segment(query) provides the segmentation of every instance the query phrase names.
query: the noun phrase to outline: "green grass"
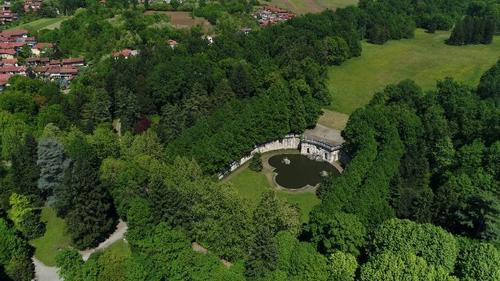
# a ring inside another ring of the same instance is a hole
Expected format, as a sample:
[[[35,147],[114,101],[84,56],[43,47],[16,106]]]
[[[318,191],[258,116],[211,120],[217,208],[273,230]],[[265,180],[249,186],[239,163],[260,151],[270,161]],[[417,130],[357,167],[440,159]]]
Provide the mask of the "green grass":
[[[270,3],[277,6],[287,9],[293,12],[298,14],[311,13],[317,13],[322,11],[326,9],[335,9],[357,4],[359,0],[271,0]],[[268,2],[261,1],[262,4],[267,4]]]
[[[129,244],[123,240],[119,240],[108,247],[109,248],[104,249],[104,252],[109,254],[115,257],[129,257],[131,254],[131,250]]]
[[[470,85],[476,85],[482,74],[496,62],[500,55],[500,36],[496,36],[493,43],[489,45],[447,46],[443,41],[449,37],[449,32],[438,32],[434,34],[429,34],[420,29],[416,31],[415,38],[388,42],[384,45],[376,45],[363,43],[363,51],[360,57],[351,59],[340,66],[334,66],[330,68],[328,85],[332,98],[332,102],[328,109],[350,114],[356,109],[368,103],[375,92],[384,88],[387,84],[396,83],[405,79],[413,79],[425,90],[435,87],[436,80],[440,80],[446,77],[451,77]]]
[[[56,264],[55,257],[58,251],[65,248],[69,246],[71,239],[66,233],[66,225],[63,219],[57,217],[55,212],[52,208],[46,207],[42,209],[41,217],[42,221],[46,222],[46,230],[45,235],[32,241],[29,243],[35,247],[35,256],[47,266],[55,266]]]
[[[247,167],[243,167],[231,174],[227,180],[229,182],[237,189],[242,198],[247,199],[253,206],[257,205],[263,192],[272,188],[264,174],[252,171]],[[282,191],[278,191],[278,197],[288,201],[288,202],[297,204],[300,208],[301,212],[301,222],[307,222],[309,218],[309,214],[313,207],[320,203],[320,200],[312,193],[305,192],[303,193],[294,193]]]
[[[36,32],[43,29],[54,29],[59,27],[62,21],[71,18],[66,16],[65,17],[49,18],[45,18],[39,19],[26,23],[10,28],[8,29],[11,30],[19,29],[23,28],[28,30],[31,32]]]

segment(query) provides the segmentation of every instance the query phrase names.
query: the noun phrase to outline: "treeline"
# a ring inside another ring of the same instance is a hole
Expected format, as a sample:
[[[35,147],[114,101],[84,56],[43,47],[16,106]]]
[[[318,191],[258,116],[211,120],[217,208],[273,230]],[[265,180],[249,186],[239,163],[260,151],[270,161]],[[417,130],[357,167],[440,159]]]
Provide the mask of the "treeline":
[[[355,25],[348,20],[352,15],[348,9],[300,18],[285,25],[279,25],[246,35],[241,33],[221,33],[213,44],[209,44],[196,29],[180,37],[178,46],[173,49],[162,42],[155,42],[143,47],[139,56],[126,59],[111,59],[99,64],[92,73],[86,73],[74,83],[69,103],[64,105],[64,112],[85,131],[91,131],[98,123],[119,118],[121,131],[141,132],[149,127],[153,128],[164,143],[168,144],[167,153],[171,159],[178,155],[194,157],[205,171],[213,174],[251,150],[257,144],[281,137],[290,132],[301,132],[307,127],[313,126],[320,113],[320,107],[329,102],[325,81],[326,77],[326,66],[341,63],[350,57],[361,55],[361,46]],[[315,22],[323,22],[325,26],[318,26]]]
[[[500,5],[488,4],[484,2],[474,2],[469,5],[465,17],[460,19],[457,21],[450,37],[446,42],[447,44],[454,45],[481,44],[489,44],[493,41],[493,37],[496,33],[497,27],[500,23]]]
[[[432,266],[435,276],[418,277],[422,280],[452,280],[452,275],[464,280],[495,280],[500,274],[497,270],[492,270],[493,264],[498,262],[498,253],[494,246],[484,244],[469,246],[466,238],[438,238],[435,243],[443,243],[447,239],[449,246],[439,245],[440,252],[424,253],[431,246],[420,246],[409,237],[399,236],[397,229],[410,222],[402,224],[390,219],[394,217],[438,225],[457,235],[499,246],[499,234],[500,195],[498,191],[498,139],[499,113],[497,88],[499,63],[484,74],[478,89],[459,84],[450,79],[439,82],[436,90],[425,93],[411,81],[404,81],[397,85],[392,85],[376,95],[368,106],[355,112],[343,133],[346,140],[345,148],[353,157],[342,175],[334,180],[330,187],[324,185],[321,190],[322,204],[311,213],[311,218],[301,237],[316,244],[317,249],[324,254],[331,254],[338,250],[350,253],[368,262],[361,266],[361,280],[386,280],[392,274],[416,274],[401,271],[401,266],[410,268],[421,256]],[[477,261],[490,250],[497,260],[484,265],[489,269],[488,277],[473,271],[463,261],[462,251],[468,255],[474,247]],[[382,234],[380,242],[387,247],[394,235],[398,236],[397,249],[386,249],[393,253],[377,255],[372,241],[366,239],[369,233],[378,233],[382,225],[393,224],[398,226]],[[419,230],[407,230],[404,235],[412,234],[421,239],[426,236]],[[439,256],[449,261],[433,261],[428,258]],[[413,250],[401,250],[400,245],[409,245]],[[421,226],[427,229],[437,228],[429,224]],[[418,258],[406,256],[411,252]],[[402,264],[393,268],[390,264]],[[369,269],[376,264],[376,270]]]

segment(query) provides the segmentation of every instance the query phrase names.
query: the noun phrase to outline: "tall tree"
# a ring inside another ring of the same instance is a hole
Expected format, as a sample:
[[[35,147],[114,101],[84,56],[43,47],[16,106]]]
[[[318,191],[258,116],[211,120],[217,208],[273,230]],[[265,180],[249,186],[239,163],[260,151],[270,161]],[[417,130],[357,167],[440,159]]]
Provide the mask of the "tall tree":
[[[88,161],[82,160],[76,160],[68,169],[65,175],[63,184],[56,195],[56,201],[55,205],[59,213],[65,215],[69,233],[76,247],[82,249],[96,245],[114,230],[116,218],[114,212],[111,198],[107,191],[101,183],[96,170]]]
[[[20,149],[19,153],[13,155],[11,160],[12,166],[13,183],[16,188],[16,192],[26,195],[31,195],[36,197],[41,195],[41,190],[37,188],[37,182],[40,175],[40,169],[37,165],[37,144],[34,138],[31,134],[27,134],[24,139],[24,142]]]
[[[41,139],[38,145],[38,157],[37,164],[40,168],[40,177],[38,181],[38,188],[46,195],[51,195],[55,188],[57,188],[61,183],[64,176],[64,171],[68,163],[65,158],[64,151],[64,147],[56,140],[51,138]]]

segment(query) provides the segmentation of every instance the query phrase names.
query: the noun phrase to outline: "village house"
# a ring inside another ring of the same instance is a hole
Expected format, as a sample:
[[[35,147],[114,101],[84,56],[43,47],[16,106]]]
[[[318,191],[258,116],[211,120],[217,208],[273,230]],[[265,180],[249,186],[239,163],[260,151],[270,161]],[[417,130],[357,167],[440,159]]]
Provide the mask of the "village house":
[[[14,40],[14,42],[19,41],[17,42],[24,41],[28,36],[28,30],[24,29],[18,29],[14,30],[8,30],[0,32],[0,35],[1,37],[10,38]]]
[[[68,67],[68,66],[77,67],[75,68],[81,67],[85,65],[85,59],[80,57],[78,58],[67,58],[62,60],[61,63],[63,66]]]
[[[7,74],[0,74],[0,91],[2,91],[6,87],[8,86],[8,82],[9,80],[12,76],[13,75]]]
[[[43,43],[42,42],[35,44],[31,49],[31,53],[35,56],[40,56],[44,54],[49,50],[54,48],[54,45],[51,43]]]
[[[120,57],[124,57],[126,59],[132,56],[134,56],[138,55],[138,50],[134,50],[126,48],[127,49],[120,50],[122,51],[114,52],[112,54],[113,58],[115,58],[115,59]]]
[[[41,9],[43,4],[43,0],[25,0],[23,7],[23,8],[26,13],[30,12],[34,12],[39,10]]]
[[[260,25],[264,27],[289,20],[296,16],[295,15],[295,14],[284,9],[277,7],[268,5],[261,9],[255,12],[254,16],[258,21]]]
[[[18,66],[18,62],[17,58],[13,58],[15,59],[2,59],[0,62],[0,66]]]
[[[0,74],[20,75],[26,76],[26,67],[22,66],[5,65],[1,66],[0,67]]]
[[[167,39],[167,43],[173,50],[178,44],[178,42],[176,40],[170,39],[168,41]]]
[[[5,4],[0,6],[0,23],[3,24],[9,23],[14,21],[18,19],[18,18],[17,14],[12,12],[10,8],[10,4]]]
[[[17,53],[15,49],[0,49],[0,58],[3,59],[14,59]]]

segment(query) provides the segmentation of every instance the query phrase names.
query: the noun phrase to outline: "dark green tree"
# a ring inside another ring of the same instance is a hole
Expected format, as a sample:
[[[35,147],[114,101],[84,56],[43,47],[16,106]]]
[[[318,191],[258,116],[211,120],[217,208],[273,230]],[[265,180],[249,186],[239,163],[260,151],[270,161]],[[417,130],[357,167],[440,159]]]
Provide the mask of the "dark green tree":
[[[12,155],[11,164],[12,162],[12,177],[13,183],[16,188],[16,192],[21,194],[34,196],[36,198],[41,196],[41,190],[37,188],[37,182],[40,175],[40,169],[37,165],[37,144],[34,138],[31,134],[27,134],[24,139],[23,145],[18,153]]]
[[[261,156],[261,153],[255,153],[250,161],[249,168],[254,171],[257,172],[258,172],[262,171],[263,167]]]
[[[95,169],[88,161],[82,160],[76,160],[68,169],[65,175],[63,185],[57,190],[55,206],[60,214],[65,215],[69,233],[75,246],[81,249],[97,245],[101,241],[110,233],[114,230],[116,220],[111,199],[107,191],[101,183]]]

